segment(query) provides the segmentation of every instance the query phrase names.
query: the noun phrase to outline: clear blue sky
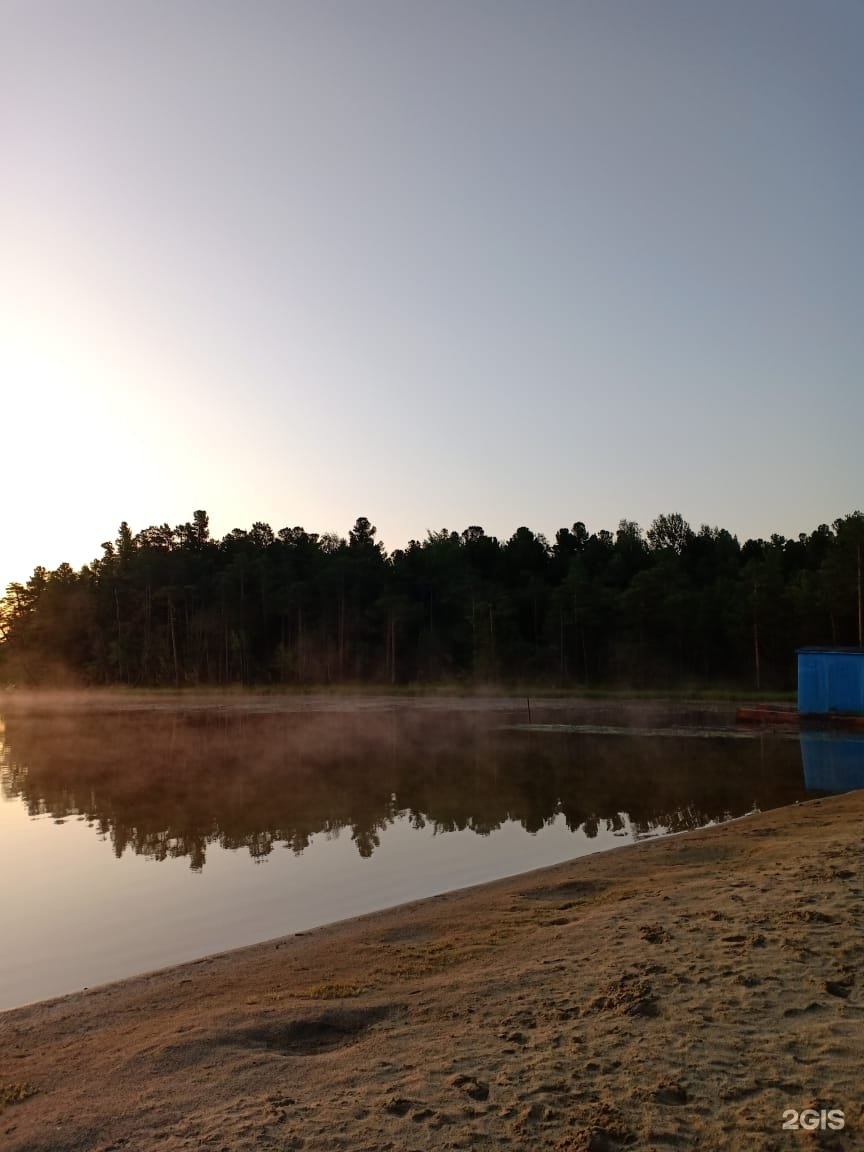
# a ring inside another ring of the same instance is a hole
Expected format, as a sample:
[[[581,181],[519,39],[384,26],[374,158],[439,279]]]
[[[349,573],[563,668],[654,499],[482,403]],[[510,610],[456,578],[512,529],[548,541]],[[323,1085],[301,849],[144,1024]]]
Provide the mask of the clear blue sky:
[[[548,534],[581,518],[593,530],[672,511],[746,535],[797,534],[863,505],[861,447],[864,424],[864,5],[854,0],[458,0],[234,0],[0,0],[0,374],[4,487],[0,581],[26,578],[35,564],[85,563],[126,518],[135,530],[207,508],[217,535],[257,520],[345,534],[358,515],[369,515],[389,549],[434,529],[478,525],[506,537],[521,523]]]

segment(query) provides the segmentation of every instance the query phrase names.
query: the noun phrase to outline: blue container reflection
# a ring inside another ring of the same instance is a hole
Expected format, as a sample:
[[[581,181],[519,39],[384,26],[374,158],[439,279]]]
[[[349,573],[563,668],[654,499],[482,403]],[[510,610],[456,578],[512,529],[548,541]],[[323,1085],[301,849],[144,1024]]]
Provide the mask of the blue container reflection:
[[[839,793],[864,788],[864,735],[838,735],[831,732],[801,732],[800,737],[805,786],[808,791]]]

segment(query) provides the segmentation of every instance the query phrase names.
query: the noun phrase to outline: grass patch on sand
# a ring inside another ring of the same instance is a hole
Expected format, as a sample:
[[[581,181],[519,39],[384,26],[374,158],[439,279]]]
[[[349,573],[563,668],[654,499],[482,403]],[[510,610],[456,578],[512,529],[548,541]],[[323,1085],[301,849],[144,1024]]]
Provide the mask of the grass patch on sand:
[[[324,982],[308,987],[301,995],[305,997],[317,999],[341,999],[358,997],[368,989],[364,986],[346,983]]]
[[[20,1103],[36,1094],[38,1090],[35,1086],[29,1083],[10,1084],[0,1085],[0,1115],[4,1112],[6,1108],[14,1104]]]

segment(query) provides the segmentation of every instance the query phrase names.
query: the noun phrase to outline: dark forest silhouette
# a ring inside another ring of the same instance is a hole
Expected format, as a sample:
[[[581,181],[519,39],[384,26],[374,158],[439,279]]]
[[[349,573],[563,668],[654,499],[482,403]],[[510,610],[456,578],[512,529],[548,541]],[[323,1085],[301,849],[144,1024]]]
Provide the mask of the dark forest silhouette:
[[[522,526],[504,543],[474,525],[460,533],[442,530],[387,555],[369,519],[358,518],[347,539],[255,523],[249,531],[236,529],[220,540],[210,538],[208,513],[198,510],[189,524],[153,526],[134,535],[125,521],[100,557],[76,572],[66,563],[51,572],[39,566],[26,584],[11,584],[0,607],[0,683],[184,686],[203,684],[526,683],[568,686],[621,684],[641,689],[716,682],[760,689],[793,686],[795,647],[811,644],[861,644],[861,568],[864,516],[858,511],[793,539],[748,540],[742,545],[727,530],[703,526],[695,532],[679,514],[659,515],[645,532],[634,522],[622,520],[616,532],[589,533],[581,521],[556,533],[554,543]]]

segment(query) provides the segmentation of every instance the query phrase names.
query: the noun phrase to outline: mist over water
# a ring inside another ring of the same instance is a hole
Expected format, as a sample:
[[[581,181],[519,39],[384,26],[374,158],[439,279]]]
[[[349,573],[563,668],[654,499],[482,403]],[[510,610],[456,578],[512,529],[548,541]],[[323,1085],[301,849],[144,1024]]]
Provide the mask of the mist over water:
[[[538,867],[639,838],[692,828],[807,798],[798,739],[776,735],[740,738],[721,709],[696,712],[645,705],[534,703],[528,727],[525,702],[338,700],[152,702],[105,705],[46,700],[5,705],[0,732],[0,862],[7,884],[0,962],[0,1009],[412,899]]]

